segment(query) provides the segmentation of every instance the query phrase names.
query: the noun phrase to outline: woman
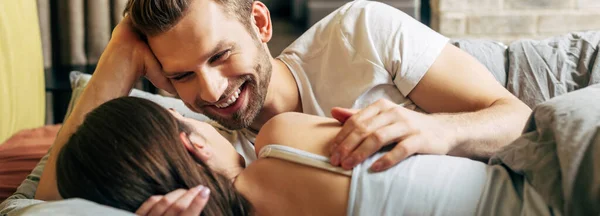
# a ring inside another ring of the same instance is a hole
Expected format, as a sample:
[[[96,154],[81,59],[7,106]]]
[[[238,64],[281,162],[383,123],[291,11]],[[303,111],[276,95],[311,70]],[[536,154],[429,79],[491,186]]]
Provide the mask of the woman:
[[[223,139],[215,129],[204,123],[185,118],[177,114],[172,114],[158,105],[143,99],[126,97],[109,101],[92,111],[60,152],[57,163],[57,180],[59,192],[63,198],[78,197],[134,212],[152,195],[163,194],[181,188],[191,188],[203,184],[213,192],[202,214],[209,215],[456,215],[513,215],[527,213],[538,215],[549,214],[548,209],[534,190],[519,177],[511,177],[503,167],[487,165],[467,159],[447,156],[421,155],[413,156],[382,173],[370,173],[367,168],[384,153],[376,154],[350,172],[331,166],[327,161],[327,144],[341,128],[336,120],[295,113],[278,115],[265,124],[256,138],[255,148],[259,159],[244,169],[237,154],[231,145],[222,145]],[[230,164],[223,170],[210,170],[208,165],[202,162],[203,153],[198,148],[207,147],[218,148],[218,163]]]

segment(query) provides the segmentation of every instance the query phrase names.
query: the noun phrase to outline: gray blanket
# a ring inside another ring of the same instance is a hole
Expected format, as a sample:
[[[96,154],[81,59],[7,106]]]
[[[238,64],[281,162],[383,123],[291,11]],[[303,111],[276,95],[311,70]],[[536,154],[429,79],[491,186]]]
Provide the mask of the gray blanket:
[[[598,54],[600,47],[600,31],[590,31],[567,34],[543,40],[521,40],[514,42],[508,47],[497,42],[486,40],[454,40],[454,45],[469,53],[485,65],[492,73],[496,79],[512,93],[525,103],[532,108],[538,104],[560,95],[595,84],[600,83],[600,58]]]
[[[525,176],[526,179],[544,199],[556,215],[600,215],[600,99],[600,84],[598,84],[551,100],[536,106],[522,136],[492,158],[491,164],[503,164],[514,172]]]

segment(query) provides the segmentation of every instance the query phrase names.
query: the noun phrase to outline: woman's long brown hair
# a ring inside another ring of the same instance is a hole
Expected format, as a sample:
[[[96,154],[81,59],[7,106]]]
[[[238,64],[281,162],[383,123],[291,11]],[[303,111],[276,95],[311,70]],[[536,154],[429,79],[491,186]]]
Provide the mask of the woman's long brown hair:
[[[176,120],[168,111],[156,104],[145,99],[129,97],[123,97],[106,102],[88,114],[82,124],[61,150],[57,160],[57,183],[59,192],[63,198],[81,198],[133,212],[137,210],[145,200],[154,195],[163,195],[180,188],[188,189],[201,184],[211,189],[211,195],[202,215],[249,215],[252,207],[245,198],[237,192],[230,181],[224,177],[211,171],[205,164],[196,162],[183,145],[179,137],[180,132],[190,133],[187,126]]]

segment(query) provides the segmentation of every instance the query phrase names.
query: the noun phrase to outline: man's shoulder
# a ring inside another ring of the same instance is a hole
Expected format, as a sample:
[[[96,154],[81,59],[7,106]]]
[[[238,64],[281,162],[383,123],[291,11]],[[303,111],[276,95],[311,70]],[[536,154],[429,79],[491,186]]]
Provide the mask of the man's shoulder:
[[[396,18],[411,18],[409,15],[400,10],[382,2],[362,0],[357,0],[347,3],[338,9],[339,16],[342,23],[346,23],[359,24],[355,21],[362,20],[367,20],[383,18],[387,17],[389,20],[390,16]],[[381,19],[382,20],[372,20],[379,22],[385,20]],[[368,22],[362,24],[369,24]],[[397,15],[403,15],[399,17]]]
[[[335,39],[344,40],[351,43],[360,42],[365,40],[360,40],[354,41],[355,37],[362,38],[360,32],[368,32],[372,34],[379,34],[380,32],[372,32],[368,30],[376,26],[386,26],[400,24],[413,18],[405,13],[389,5],[380,2],[361,0],[357,0],[346,3],[313,25],[293,43],[281,54],[285,54],[288,51],[301,52],[299,53],[307,52],[312,55],[316,54],[314,48],[325,47]],[[382,27],[384,30],[388,27]]]

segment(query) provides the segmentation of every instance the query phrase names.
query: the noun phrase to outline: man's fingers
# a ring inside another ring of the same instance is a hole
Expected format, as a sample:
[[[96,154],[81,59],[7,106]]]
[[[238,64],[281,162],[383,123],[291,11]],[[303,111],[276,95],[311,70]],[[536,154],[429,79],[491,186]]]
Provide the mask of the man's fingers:
[[[393,112],[381,111],[377,108],[371,107],[362,111],[357,114],[362,116],[355,118],[359,120],[353,119],[357,116],[353,116],[351,120],[344,125],[341,132],[337,135],[342,135],[342,133],[348,133],[343,130],[351,130],[346,136],[344,140],[338,143],[334,147],[331,159],[332,165],[337,166],[346,160],[354,160],[348,157],[352,152],[373,132],[382,127],[392,124],[395,120]],[[350,161],[345,163],[353,164],[355,161]]]
[[[180,215],[185,216],[195,216],[200,215],[200,214],[206,205],[209,200],[210,193],[209,189],[205,187],[192,201],[192,202],[187,209],[180,214]]]
[[[155,195],[157,196],[153,196],[146,200],[138,209],[135,213],[136,215],[140,215],[142,216],[147,215],[157,202],[158,203],[161,199],[162,201],[163,196],[159,195]]]
[[[371,118],[376,115],[380,112],[382,107],[378,106],[377,104],[373,104],[353,115],[345,122],[340,131],[333,140],[333,143],[330,148],[330,153],[332,153],[331,161],[333,166],[338,166],[341,158],[345,157],[347,155],[341,155],[344,153],[348,153],[353,150],[358,143],[345,143],[346,140],[350,141],[358,139],[362,141],[361,137],[355,138],[349,138],[354,130],[363,126],[364,124],[364,120]]]
[[[393,103],[386,100],[380,100],[376,102],[357,112],[350,117],[345,121],[342,129],[334,139],[334,144],[340,144],[353,129],[357,126],[362,124],[362,122],[375,116],[380,113],[390,109],[394,107]],[[354,112],[356,110],[348,110],[350,111]]]
[[[162,68],[158,61],[154,55],[146,45],[144,61],[145,75],[148,80],[154,85],[159,88],[164,90],[172,94],[176,94],[176,91],[169,79],[165,77],[163,73]]]
[[[164,215],[169,216],[175,216],[179,215],[190,207],[190,205],[196,197],[200,194],[201,190],[202,192],[204,188],[205,187],[200,185],[190,189],[178,198],[167,210]]]
[[[359,112],[359,110],[357,109],[349,109],[337,107],[333,107],[331,111],[332,117],[339,121],[339,122],[343,124],[344,123],[353,115]]]
[[[376,115],[369,119],[365,120],[359,125],[356,126],[353,131],[349,134],[345,140],[341,142],[337,151],[339,154],[339,162],[344,168],[349,169],[353,168],[356,164],[361,162],[364,160],[363,155],[357,155],[361,158],[351,157],[351,153],[354,152],[363,145],[364,142],[371,134],[384,127],[394,123],[395,120],[393,112],[383,112]],[[380,145],[379,148],[373,150],[373,152],[380,149],[381,147]],[[375,146],[370,146],[370,148]]]
[[[383,171],[395,165],[401,161],[414,154],[417,153],[421,144],[420,139],[416,136],[411,136],[406,139],[401,141],[390,151],[376,161],[369,169],[374,172],[378,172]]]
[[[148,215],[153,216],[159,216],[163,215],[170,206],[180,197],[188,190],[183,189],[179,189],[174,191],[173,191],[162,197],[162,199],[155,204],[150,210]]]
[[[341,164],[343,168],[349,170],[353,168],[357,165],[365,160],[383,147],[391,143],[397,142],[407,133],[407,129],[401,123],[389,124],[391,125],[384,126],[378,129],[369,135]]]

